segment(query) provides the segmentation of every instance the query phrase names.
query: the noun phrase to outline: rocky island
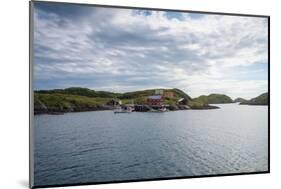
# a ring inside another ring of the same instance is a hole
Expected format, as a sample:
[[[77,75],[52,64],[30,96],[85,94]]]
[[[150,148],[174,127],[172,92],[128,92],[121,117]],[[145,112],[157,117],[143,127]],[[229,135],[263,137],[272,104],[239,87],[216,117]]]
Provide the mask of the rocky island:
[[[248,101],[247,100],[243,98],[239,97],[235,99],[234,102],[235,103],[240,103]]]
[[[249,100],[245,100],[245,101],[240,103],[240,105],[268,105],[269,100],[268,99],[268,93],[266,93],[268,92],[264,93],[256,97]]]
[[[135,111],[140,111],[144,112],[149,111],[155,108],[164,107],[170,111],[194,109],[198,110],[211,109],[215,109],[220,108],[211,104],[216,104],[233,103],[238,102],[242,105],[268,105],[268,93],[263,94],[250,100],[246,100],[242,98],[238,98],[233,101],[229,96],[222,94],[218,94],[202,95],[196,98],[192,98],[180,89],[153,89],[121,93],[117,93],[105,91],[96,91],[88,88],[72,87],[71,88],[47,90],[40,90],[34,91],[34,114],[58,114],[68,112],[98,111],[105,110],[112,110],[122,106],[133,106]]]
[[[68,112],[95,111],[100,110],[112,110],[119,106],[123,106],[130,105],[137,106],[136,111],[148,111],[151,107],[164,106],[171,111],[179,110],[198,109],[217,109],[218,107],[210,105],[203,100],[199,99],[193,99],[188,95],[184,92],[179,89],[151,89],[147,90],[137,91],[122,93],[116,93],[104,91],[97,91],[86,88],[74,87],[63,89],[43,90],[34,91],[34,114],[41,114],[45,113],[52,114],[56,114]]]
[[[208,95],[202,95],[194,99],[194,101],[196,101],[207,104],[218,104],[233,103],[233,101],[229,96],[222,94],[209,94],[211,95],[206,96]]]

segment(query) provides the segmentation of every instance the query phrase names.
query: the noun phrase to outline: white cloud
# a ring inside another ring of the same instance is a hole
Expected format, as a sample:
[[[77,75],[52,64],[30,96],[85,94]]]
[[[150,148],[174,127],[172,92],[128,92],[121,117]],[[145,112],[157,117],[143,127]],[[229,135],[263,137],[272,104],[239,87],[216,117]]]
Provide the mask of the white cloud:
[[[235,97],[240,96],[249,98],[267,90],[267,78],[258,78],[260,73],[263,77],[267,72],[266,66],[262,66],[262,70],[258,66],[262,64],[267,65],[267,22],[266,18],[208,15],[197,18],[193,18],[191,14],[185,14],[181,20],[168,18],[165,12],[153,11],[151,15],[137,14],[133,11],[126,9],[93,8],[90,12],[83,16],[70,18],[60,16],[54,12],[42,9],[35,9],[35,25],[34,29],[35,41],[35,84],[40,88],[46,88],[65,87],[81,85],[98,89],[116,91],[125,91],[159,87],[179,88],[184,90],[192,96],[211,93],[224,93]],[[58,85],[43,86],[46,81]],[[246,73],[250,73],[248,78],[241,79]],[[243,73],[239,74],[243,68]]]

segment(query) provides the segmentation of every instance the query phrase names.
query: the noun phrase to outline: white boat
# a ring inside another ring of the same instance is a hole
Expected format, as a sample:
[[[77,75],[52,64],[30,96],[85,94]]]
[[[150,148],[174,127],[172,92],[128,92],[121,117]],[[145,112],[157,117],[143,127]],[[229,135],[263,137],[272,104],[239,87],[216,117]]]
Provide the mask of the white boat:
[[[131,113],[132,112],[132,108],[128,106],[124,106],[126,107],[121,107],[115,110],[114,112],[115,114],[118,113]]]
[[[167,112],[169,110],[165,107],[163,107],[158,110],[161,112]]]
[[[163,107],[159,109],[152,109],[148,112],[153,112],[157,113],[166,112],[168,111],[168,109],[164,107]]]

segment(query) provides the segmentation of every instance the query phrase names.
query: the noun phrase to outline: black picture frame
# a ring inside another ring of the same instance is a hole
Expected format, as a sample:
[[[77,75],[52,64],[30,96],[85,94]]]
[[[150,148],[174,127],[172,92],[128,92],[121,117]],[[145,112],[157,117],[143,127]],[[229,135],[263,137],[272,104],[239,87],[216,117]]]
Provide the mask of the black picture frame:
[[[76,3],[65,2],[47,1],[29,1],[29,188],[38,188],[61,187],[72,186],[91,185],[104,184],[121,183],[138,182],[151,181],[172,180],[179,179],[202,178],[211,177],[234,176],[244,175],[261,174],[266,174],[270,173],[270,16],[268,15],[249,14],[235,13],[216,12],[200,11],[189,10],[169,9],[160,8],[138,7],[129,6],[109,5],[96,4]],[[34,186],[33,183],[33,146],[33,127],[32,122],[34,114],[33,109],[33,90],[32,86],[33,72],[33,33],[34,29],[33,24],[33,2],[41,2],[50,4],[61,5],[75,5],[96,7],[126,9],[150,10],[155,11],[174,11],[186,13],[197,13],[215,15],[224,15],[244,17],[254,17],[267,18],[268,22],[268,107],[267,105],[268,111],[268,171],[236,173],[222,174],[206,175],[192,176],[171,177],[159,178],[144,179],[130,180],[114,181],[104,182],[90,182],[84,183],[64,184],[46,185]]]

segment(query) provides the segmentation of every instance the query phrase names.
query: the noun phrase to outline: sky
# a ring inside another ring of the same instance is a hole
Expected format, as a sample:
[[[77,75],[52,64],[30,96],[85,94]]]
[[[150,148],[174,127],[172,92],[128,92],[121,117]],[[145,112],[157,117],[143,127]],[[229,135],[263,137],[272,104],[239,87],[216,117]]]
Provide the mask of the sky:
[[[33,88],[37,90],[73,87],[85,87],[96,90],[102,90],[116,92],[124,92],[155,88],[179,88],[192,97],[214,93],[220,93],[228,95],[233,98],[240,97],[249,99],[268,91],[268,23],[267,18],[234,16],[165,11],[156,11],[132,9],[109,8],[67,4],[58,4],[35,2],[34,10],[33,73]]]

